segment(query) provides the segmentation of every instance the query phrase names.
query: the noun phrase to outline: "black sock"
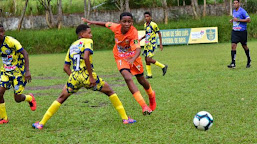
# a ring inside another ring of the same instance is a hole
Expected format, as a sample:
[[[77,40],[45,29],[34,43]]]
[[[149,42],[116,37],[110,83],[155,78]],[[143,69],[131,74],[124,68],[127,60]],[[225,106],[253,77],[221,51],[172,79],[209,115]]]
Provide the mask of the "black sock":
[[[251,61],[249,49],[244,51],[246,52],[245,53],[247,57],[248,63]]]
[[[235,64],[236,52],[236,50],[231,50],[231,51],[232,64]]]

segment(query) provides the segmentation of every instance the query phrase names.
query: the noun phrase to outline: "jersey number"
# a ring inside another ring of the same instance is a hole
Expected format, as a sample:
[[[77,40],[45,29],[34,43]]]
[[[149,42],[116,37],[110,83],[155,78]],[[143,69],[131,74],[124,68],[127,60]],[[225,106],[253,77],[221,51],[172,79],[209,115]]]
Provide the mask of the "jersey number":
[[[75,71],[79,71],[80,69],[80,56],[81,55],[77,54],[73,56],[74,61],[76,61],[76,66]]]

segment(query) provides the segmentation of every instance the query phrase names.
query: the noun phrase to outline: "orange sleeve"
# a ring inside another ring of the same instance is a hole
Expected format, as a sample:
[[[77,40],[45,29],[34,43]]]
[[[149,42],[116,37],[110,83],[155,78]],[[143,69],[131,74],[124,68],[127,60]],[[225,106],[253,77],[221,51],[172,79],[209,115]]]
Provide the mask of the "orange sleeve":
[[[137,49],[137,48],[141,48],[140,45],[138,38],[138,32],[135,28],[131,34],[131,38],[130,45],[132,51],[133,49],[133,51]]]
[[[106,27],[114,32],[114,31],[119,24],[117,24],[112,22],[108,22],[105,24],[105,28]]]

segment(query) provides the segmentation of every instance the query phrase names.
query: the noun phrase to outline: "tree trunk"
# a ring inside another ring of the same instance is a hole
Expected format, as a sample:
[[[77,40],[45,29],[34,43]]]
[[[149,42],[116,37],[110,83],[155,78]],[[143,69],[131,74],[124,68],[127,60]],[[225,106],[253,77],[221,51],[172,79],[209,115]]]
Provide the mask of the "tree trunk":
[[[233,8],[232,4],[232,0],[230,0],[230,4],[229,2],[230,8],[230,16],[232,16],[232,10]]]
[[[84,0],[84,17],[87,18],[87,0]]]
[[[217,2],[215,1],[217,0],[214,0],[214,2],[215,6]]]
[[[87,14],[87,18],[90,19],[91,6],[91,0],[88,0],[88,5]]]
[[[193,12],[195,19],[199,19],[198,10],[199,12],[198,8],[199,10],[198,4],[198,0],[191,0],[192,8],[193,8]]]
[[[129,1],[130,0],[125,0],[125,8],[126,12],[130,12]]]
[[[177,0],[177,4],[179,7],[179,0]]]
[[[185,6],[186,5],[185,0],[183,0],[183,6]]]
[[[167,5],[167,1],[166,0],[162,0],[162,4],[164,12],[164,23],[167,24],[168,24],[168,14]]]
[[[21,27],[25,14],[28,3],[29,0],[26,0],[24,8],[21,16],[18,24],[18,31],[20,31]]]
[[[57,25],[58,29],[60,29],[62,25],[62,19],[63,15],[62,10],[62,0],[58,0],[57,2],[58,8],[58,19],[57,17],[58,22],[57,20]]]
[[[17,1],[15,0],[13,0],[14,12],[14,16],[17,12]]]
[[[120,0],[120,11],[123,12],[124,12],[124,0]]]
[[[203,17],[207,16],[206,15],[206,0],[204,0],[204,6],[203,13]]]

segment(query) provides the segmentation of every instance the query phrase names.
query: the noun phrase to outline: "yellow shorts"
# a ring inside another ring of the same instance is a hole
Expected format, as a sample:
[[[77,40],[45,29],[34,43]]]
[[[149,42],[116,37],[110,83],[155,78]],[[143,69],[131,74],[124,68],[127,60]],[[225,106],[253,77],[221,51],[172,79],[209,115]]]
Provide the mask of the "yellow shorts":
[[[150,57],[150,58],[154,56],[154,52],[157,47],[157,46],[158,45],[154,44],[148,43],[150,44],[146,44],[144,47],[144,50],[143,55],[146,57]]]
[[[14,93],[17,94],[22,94],[24,90],[26,85],[25,77],[26,76],[21,73],[22,72],[12,71],[8,72],[2,71],[1,70],[0,86],[1,87],[5,87],[3,88],[10,89],[12,86],[14,89]]]
[[[71,75],[70,75],[68,80],[66,86],[68,93],[76,93],[80,88],[84,87],[88,89],[91,89],[95,91],[100,91],[104,85],[105,83],[105,81],[103,79],[99,78],[95,72],[92,73],[94,78],[96,81],[96,85],[95,87],[91,87],[90,84],[89,75],[87,71],[86,70],[83,70],[79,71],[73,71]]]

